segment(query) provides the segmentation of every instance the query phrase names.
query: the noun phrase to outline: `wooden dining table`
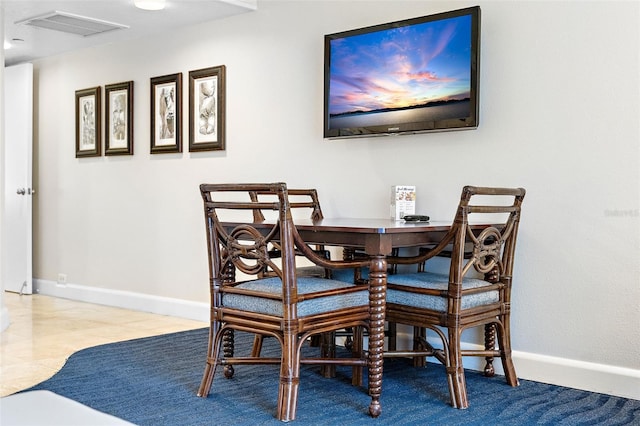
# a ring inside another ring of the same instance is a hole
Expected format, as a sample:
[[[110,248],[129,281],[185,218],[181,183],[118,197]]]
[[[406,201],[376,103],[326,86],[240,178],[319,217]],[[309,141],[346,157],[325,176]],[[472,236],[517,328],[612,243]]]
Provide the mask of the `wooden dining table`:
[[[395,248],[419,247],[439,242],[451,226],[451,222],[432,221],[428,222],[407,222],[388,219],[325,218],[320,220],[302,219],[294,219],[295,226],[302,238],[306,243],[355,248],[360,249],[369,256],[369,286],[370,324],[368,346],[368,390],[372,400],[369,409],[370,416],[377,417],[381,412],[380,399],[382,388],[384,345],[385,311],[387,279],[387,258]]]
[[[368,392],[371,398],[369,412],[372,417],[378,417],[382,410],[380,400],[382,389],[384,350],[386,291],[387,285],[387,258],[395,249],[426,246],[439,243],[451,227],[451,222],[440,221],[418,222],[406,222],[401,220],[366,218],[325,218],[317,220],[306,218],[295,218],[294,223],[298,232],[305,243],[321,245],[353,248],[365,253],[369,258],[368,288],[369,292],[370,317],[368,347]],[[275,222],[268,220],[252,223],[258,229],[272,227]],[[491,224],[472,225],[472,229],[480,231]],[[236,222],[224,222],[231,227],[238,226]]]

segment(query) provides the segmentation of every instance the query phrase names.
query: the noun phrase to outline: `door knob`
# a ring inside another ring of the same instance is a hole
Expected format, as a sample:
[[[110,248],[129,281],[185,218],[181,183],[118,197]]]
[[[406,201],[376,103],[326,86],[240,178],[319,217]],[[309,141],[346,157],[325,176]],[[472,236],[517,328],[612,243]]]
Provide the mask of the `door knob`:
[[[18,188],[17,190],[17,194],[20,195],[25,195],[26,192],[24,188]]]

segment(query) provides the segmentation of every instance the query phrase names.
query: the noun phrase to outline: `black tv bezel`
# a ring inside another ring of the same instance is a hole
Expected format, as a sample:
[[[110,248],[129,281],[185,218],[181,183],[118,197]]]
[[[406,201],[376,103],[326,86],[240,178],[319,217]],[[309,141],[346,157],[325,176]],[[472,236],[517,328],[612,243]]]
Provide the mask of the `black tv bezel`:
[[[324,139],[332,139],[399,135],[477,129],[479,122],[479,85],[480,63],[480,34],[481,14],[480,5],[466,8],[376,25],[329,34],[324,36],[324,98],[323,113]],[[329,102],[330,78],[331,40],[402,27],[453,18],[466,15],[471,15],[471,39],[470,112],[470,117],[463,119],[458,118],[436,121],[426,121],[407,123],[378,125],[362,127],[353,127],[334,129],[329,128]]]

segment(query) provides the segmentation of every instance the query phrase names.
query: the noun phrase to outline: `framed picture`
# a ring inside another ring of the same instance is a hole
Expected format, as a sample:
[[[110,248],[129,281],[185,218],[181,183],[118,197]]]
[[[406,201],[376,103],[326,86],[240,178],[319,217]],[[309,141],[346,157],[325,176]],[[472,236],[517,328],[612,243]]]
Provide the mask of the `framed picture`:
[[[101,86],[75,91],[75,98],[76,136],[76,158],[100,156],[101,152]]]
[[[178,73],[159,77],[151,78],[150,82],[151,92],[151,146],[150,150],[151,154],[158,153],[177,153],[182,152],[182,73]]]
[[[105,133],[106,137],[105,142],[105,155],[133,155],[133,81],[128,81],[109,85],[105,85],[105,99],[106,103],[105,124],[106,129]]]
[[[225,65],[214,67],[189,72],[189,96],[190,100],[189,111],[189,151],[225,150]]]

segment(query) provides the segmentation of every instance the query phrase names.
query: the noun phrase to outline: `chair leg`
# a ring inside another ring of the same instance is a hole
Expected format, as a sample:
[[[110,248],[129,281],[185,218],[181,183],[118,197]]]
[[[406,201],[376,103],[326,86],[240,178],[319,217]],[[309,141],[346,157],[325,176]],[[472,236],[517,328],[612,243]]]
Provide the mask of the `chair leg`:
[[[209,335],[207,357],[204,374],[199,388],[197,392],[197,396],[206,398],[209,395],[216,369],[219,350],[219,345],[216,344],[215,339],[215,333],[216,327],[212,324],[209,330]]]
[[[293,334],[285,332],[283,338],[279,388],[277,410],[277,419],[284,422],[293,421],[296,415],[297,404],[299,384],[300,356],[300,347],[297,343],[297,337]]]
[[[260,357],[261,350],[263,342],[264,336],[260,334],[257,334],[254,336],[254,340],[251,352],[251,357]]]
[[[508,314],[503,317],[502,326],[498,331],[498,335],[500,348],[502,365],[507,383],[511,386],[519,386],[519,382],[517,377],[512,359],[512,354],[510,336],[510,327],[509,323],[510,319]]]
[[[422,343],[423,340],[426,340],[426,329],[422,327],[414,326],[413,331],[414,336],[413,339],[413,350],[418,351],[423,351],[426,349]],[[413,357],[413,367],[426,367],[426,356]]]
[[[468,408],[468,401],[465,376],[462,362],[460,330],[450,328],[448,333],[449,337],[448,341],[449,347],[449,364],[446,368],[447,372],[451,397],[451,401],[454,408],[463,409]]]
[[[344,343],[344,347],[348,350],[353,350],[354,340],[354,335],[353,337],[354,329],[350,327],[349,328],[345,328],[345,334],[346,334]]]
[[[387,333],[386,333],[388,338],[387,345],[389,351],[395,351],[397,348],[397,324],[393,322],[387,322]]]
[[[361,358],[363,353],[363,327],[359,326],[353,328],[353,339],[351,351],[352,351],[352,357],[357,358]],[[363,368],[360,366],[353,366],[352,369],[352,386],[362,386],[363,382]]]
[[[336,358],[336,348],[335,341],[336,337],[335,332],[327,332],[319,335],[320,339],[321,358]],[[323,364],[321,367],[321,375],[326,378],[332,378],[336,376],[336,366],[331,364]]]

